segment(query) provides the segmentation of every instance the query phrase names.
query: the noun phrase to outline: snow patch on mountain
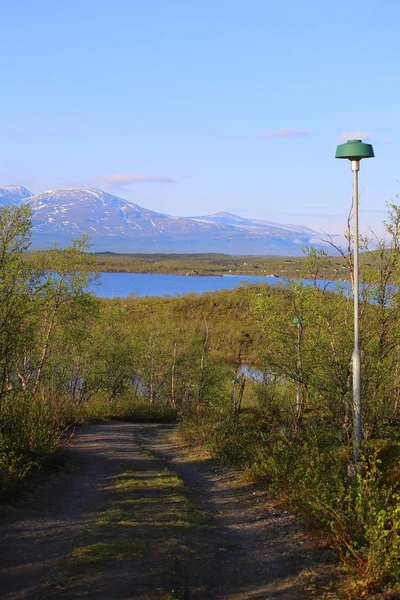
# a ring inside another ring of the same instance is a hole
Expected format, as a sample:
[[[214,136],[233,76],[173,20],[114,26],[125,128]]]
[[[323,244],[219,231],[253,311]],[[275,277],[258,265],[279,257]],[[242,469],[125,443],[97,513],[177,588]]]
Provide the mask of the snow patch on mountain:
[[[0,188],[0,205],[16,204],[20,204],[20,202],[32,196],[32,192],[22,186],[18,185],[2,185]]]
[[[36,248],[50,246],[56,241],[63,244],[87,230],[92,238],[92,247],[96,250],[106,250],[124,252],[224,252],[234,254],[299,254],[302,246],[317,238],[319,234],[303,225],[287,225],[256,219],[249,219],[226,212],[196,217],[177,217],[152,211],[129,201],[92,187],[49,190],[35,196],[20,186],[0,186],[0,200],[5,197],[7,203],[26,203],[32,208],[33,244]]]

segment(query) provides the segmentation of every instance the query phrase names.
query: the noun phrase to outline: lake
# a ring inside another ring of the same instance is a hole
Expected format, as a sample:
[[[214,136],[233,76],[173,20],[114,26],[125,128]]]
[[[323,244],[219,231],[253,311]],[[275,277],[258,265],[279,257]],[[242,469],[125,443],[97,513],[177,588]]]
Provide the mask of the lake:
[[[202,293],[234,288],[242,284],[266,283],[270,285],[285,285],[285,279],[270,277],[234,275],[216,276],[190,276],[159,274],[113,273],[101,273],[98,281],[92,284],[89,288],[96,296],[105,298],[136,296],[140,297],[149,296],[172,296],[193,293]],[[337,282],[318,280],[318,286],[329,286],[332,290]],[[312,284],[312,281],[304,280],[305,284]]]

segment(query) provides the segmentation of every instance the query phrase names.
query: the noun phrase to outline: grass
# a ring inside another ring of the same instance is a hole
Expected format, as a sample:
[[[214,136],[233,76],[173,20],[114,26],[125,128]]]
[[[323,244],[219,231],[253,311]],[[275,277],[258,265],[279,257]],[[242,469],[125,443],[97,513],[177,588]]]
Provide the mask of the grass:
[[[183,596],[170,590],[184,589],[185,565],[192,552],[191,533],[202,527],[202,514],[190,498],[188,489],[176,473],[165,467],[163,463],[150,454],[139,451],[136,461],[121,465],[121,471],[107,480],[103,488],[107,504],[84,529],[77,544],[65,561],[59,572],[49,580],[48,586],[53,594],[65,592],[78,595],[96,577],[106,578],[108,571],[113,572],[121,562],[123,570],[129,564],[129,571],[138,586],[152,591],[142,598],[177,600]]]
[[[101,252],[89,254],[100,272],[195,275],[210,276],[233,275],[247,275],[276,276],[292,278],[301,277],[306,269],[306,256],[282,256],[232,255],[217,253],[174,254],[157,254]],[[318,278],[333,280],[349,280],[348,268],[342,256],[336,255],[326,257]],[[47,251],[25,253],[26,259],[34,263],[38,261],[38,256]],[[372,259],[367,253],[361,252],[360,257],[361,267],[368,267],[368,261]]]
[[[190,254],[129,254],[107,253],[95,253],[93,256],[100,272],[160,273],[190,275],[214,275],[218,276],[226,274],[235,275],[256,275],[271,276],[278,275],[282,277],[299,277],[305,267],[305,256],[276,256],[234,255],[206,253]],[[348,272],[342,257],[328,257],[321,276],[328,279],[346,279]]]
[[[107,507],[85,531],[85,542],[74,549],[69,560],[73,564],[102,562],[108,558],[124,560],[156,552],[162,542],[165,547],[166,539],[157,530],[173,528],[176,531],[170,531],[166,549],[168,554],[175,552],[177,546],[187,549],[184,540],[180,539],[179,530],[198,526],[200,516],[190,500],[184,483],[175,473],[165,468],[147,468],[143,470],[127,470],[112,478],[111,483],[103,490],[113,497]],[[146,537],[146,542],[139,542],[132,530],[141,528],[141,536]],[[145,535],[143,529],[147,529]],[[128,538],[132,533],[132,539]]]
[[[178,416],[176,411],[168,406],[159,404],[150,405],[149,402],[134,396],[128,396],[118,398],[113,400],[97,398],[92,399],[80,406],[76,413],[77,420],[81,423],[90,423],[108,420],[112,419],[116,420],[140,422],[154,422],[161,423],[176,422]]]

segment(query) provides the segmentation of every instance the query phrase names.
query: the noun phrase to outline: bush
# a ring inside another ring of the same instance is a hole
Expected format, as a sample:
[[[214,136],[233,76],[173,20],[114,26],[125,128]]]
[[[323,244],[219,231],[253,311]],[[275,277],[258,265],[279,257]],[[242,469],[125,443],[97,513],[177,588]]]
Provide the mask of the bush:
[[[77,409],[76,414],[77,419],[80,423],[98,421],[113,419],[130,420],[140,422],[172,422],[177,420],[177,412],[169,406],[161,403],[149,404],[149,401],[134,395],[127,395],[112,400],[99,398],[94,398],[83,404]]]
[[[375,457],[370,460],[365,460],[361,466],[361,472],[351,479],[347,486],[340,486],[335,496],[320,504],[321,518],[330,528],[333,534],[336,546],[343,561],[351,571],[355,572],[367,585],[379,587],[389,581],[400,583],[400,490],[387,485],[383,482],[380,462]]]
[[[17,454],[4,436],[0,433],[0,499],[4,497],[11,487],[24,478],[31,468],[33,464],[23,456]]]
[[[336,429],[326,423],[303,422],[294,433],[272,419],[270,414],[264,411],[250,410],[235,416],[230,412],[204,410],[196,413],[193,407],[188,407],[187,412],[183,412],[179,430],[188,442],[204,445],[212,455],[248,470],[259,480],[266,481],[309,526],[331,535],[332,543],[348,570],[357,576],[358,583],[366,587],[381,587],[390,582],[400,584],[400,486],[398,478],[394,482],[394,475],[400,446],[382,442],[375,447],[370,445],[368,455],[364,459],[356,476],[348,476],[349,459],[347,446],[342,445]],[[380,457],[385,459],[386,468],[382,473]]]
[[[269,460],[264,463],[271,471],[269,475],[275,488],[309,525],[331,532],[333,544],[346,567],[367,587],[381,587],[390,581],[400,583],[400,482],[389,485],[376,451],[364,457],[355,476],[348,476],[348,456],[345,448],[339,445],[332,432],[326,427],[317,432],[311,427],[306,427],[292,443],[283,438],[272,446],[271,439],[267,450]]]
[[[44,459],[55,452],[59,444],[61,431],[56,422],[53,407],[40,399],[21,394],[17,396],[8,396],[2,402],[0,414],[0,496],[4,496],[10,488],[24,478],[31,468],[36,465],[40,465]]]

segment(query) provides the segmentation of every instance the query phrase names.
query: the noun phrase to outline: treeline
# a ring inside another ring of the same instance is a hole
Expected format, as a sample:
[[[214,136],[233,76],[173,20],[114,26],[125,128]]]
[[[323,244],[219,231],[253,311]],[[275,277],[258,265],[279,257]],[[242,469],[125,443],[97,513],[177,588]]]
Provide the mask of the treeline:
[[[363,362],[363,437],[362,460],[354,472],[352,465],[352,389],[353,305],[351,294],[335,293],[295,281],[285,289],[249,285],[230,291],[180,297],[100,300],[85,291],[95,266],[85,249],[85,240],[74,241],[68,249],[38,253],[31,262],[25,260],[30,234],[30,215],[26,208],[0,209],[0,487],[3,494],[31,468],[56,451],[63,439],[63,433],[71,424],[101,418],[178,419],[180,434],[192,443],[203,445],[212,454],[248,470],[255,478],[265,482],[307,521],[330,535],[331,542],[354,577],[355,595],[374,589],[400,585],[400,522],[399,482],[400,434],[400,331],[399,290],[400,212],[396,205],[390,206],[386,236],[371,253],[368,249],[368,240],[363,240],[365,255],[361,307],[361,347]],[[304,267],[317,278],[326,260],[325,252],[307,248]],[[351,279],[353,265],[351,251],[342,255]]]
[[[52,389],[49,374],[53,369],[59,380],[71,381],[65,370],[69,357],[68,347],[72,345],[68,340],[78,341],[80,333],[80,322],[94,311],[94,300],[84,291],[91,277],[86,268],[88,259],[83,252],[85,240],[76,241],[68,249],[61,251],[57,248],[37,257],[34,266],[24,259],[24,252],[29,248],[31,228],[29,207],[6,207],[1,207],[0,218],[0,492],[5,493],[13,483],[20,480],[34,465],[38,465],[58,448],[62,430],[67,422],[61,415],[66,409],[58,398],[56,389]],[[57,360],[60,337],[65,337],[65,346],[61,359]]]
[[[362,458],[359,464],[352,464],[353,399],[352,394],[353,302],[350,292],[346,293],[339,286],[336,294],[315,286],[303,286],[295,280],[287,290],[275,291],[266,288],[253,291],[249,309],[262,336],[258,349],[262,364],[263,380],[255,387],[251,404],[242,410],[225,399],[222,404],[203,407],[200,412],[184,406],[181,430],[188,440],[206,445],[215,454],[249,469],[254,476],[264,481],[307,521],[330,535],[331,541],[350,572],[355,574],[353,597],[365,596],[370,590],[392,589],[393,595],[400,591],[400,404],[400,209],[393,203],[389,208],[385,237],[370,251],[370,240],[362,239],[366,259],[361,274],[364,284],[360,301],[360,338],[362,361],[363,437]],[[306,252],[309,265],[316,274],[325,259],[324,253],[311,248]],[[352,252],[343,253],[351,279],[353,271]]]
[[[311,263],[303,256],[292,257],[278,256],[240,256],[220,254],[123,254],[109,252],[92,254],[98,270],[105,272],[120,272],[191,275],[249,275],[291,277],[312,277],[314,273]],[[324,264],[320,266],[319,278],[332,279],[348,279],[348,273],[346,261],[341,257],[332,257],[324,253]]]
[[[212,392],[217,395],[225,393],[225,384],[233,377],[231,365],[235,363],[242,334],[256,340],[257,334],[248,313],[249,291],[244,288],[236,294],[194,295],[172,299],[99,300],[85,290],[95,275],[93,258],[86,253],[86,239],[75,240],[69,248],[33,253],[30,260],[26,260],[31,228],[29,209],[3,207],[0,214],[0,492],[6,493],[33,465],[38,465],[60,446],[65,431],[71,424],[89,419],[110,417],[155,419],[176,418],[178,408],[194,399],[201,404]],[[249,360],[256,361],[259,357],[256,351],[249,353]]]

